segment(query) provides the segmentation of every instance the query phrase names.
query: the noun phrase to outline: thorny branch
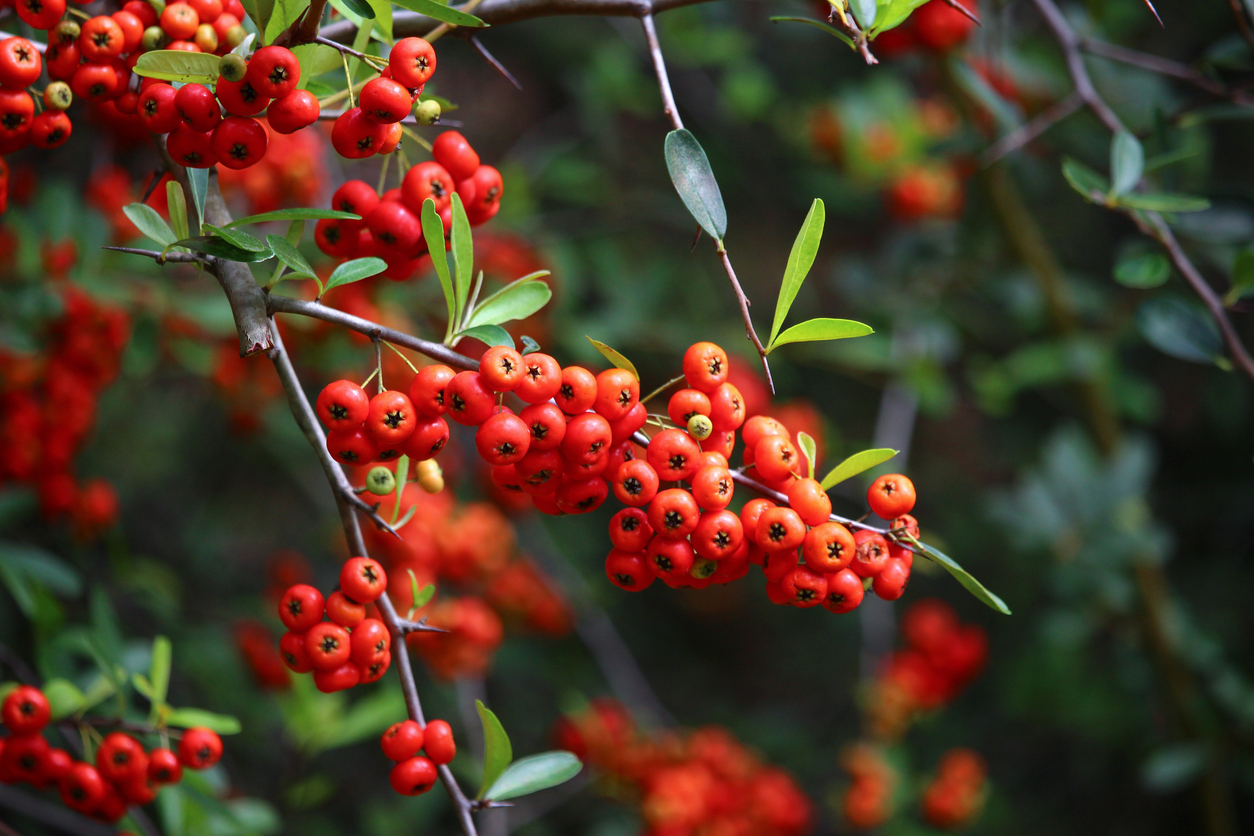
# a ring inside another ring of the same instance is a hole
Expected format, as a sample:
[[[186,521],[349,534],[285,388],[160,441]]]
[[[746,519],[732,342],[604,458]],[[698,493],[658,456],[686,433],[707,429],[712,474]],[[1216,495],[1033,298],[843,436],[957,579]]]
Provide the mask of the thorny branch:
[[[1254,381],[1254,362],[1231,322],[1221,300],[1192,263],[1161,215],[1155,212],[1129,213],[1141,228],[1162,245],[1193,290],[1203,302],[1216,322],[1235,363],[1247,377]],[[1061,46],[1076,93],[1112,133],[1120,133],[1126,130],[1122,122],[1094,87],[1082,55],[1084,41],[1074,30],[1053,0],[1033,0]]]

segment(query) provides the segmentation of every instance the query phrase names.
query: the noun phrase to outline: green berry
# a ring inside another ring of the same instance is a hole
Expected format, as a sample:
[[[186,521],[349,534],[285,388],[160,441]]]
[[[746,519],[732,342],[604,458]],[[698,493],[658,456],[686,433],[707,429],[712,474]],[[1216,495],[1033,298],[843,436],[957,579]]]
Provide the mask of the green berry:
[[[429,100],[423,100],[416,104],[414,108],[414,116],[418,123],[422,125],[432,125],[439,121],[441,113],[441,106],[437,101],[428,99]]]
[[[369,471],[366,480],[366,487],[369,492],[377,496],[385,496],[395,491],[396,483],[394,473],[388,468],[384,466],[376,466]]]
[[[48,108],[60,111],[66,110],[73,103],[73,94],[69,85],[62,81],[57,81],[48,85],[44,93],[44,103]]]
[[[700,414],[695,414],[689,420],[687,426],[687,430],[690,436],[699,441],[709,438],[713,431],[713,427],[711,419],[707,416]]]
[[[245,77],[247,70],[247,63],[243,57],[237,54],[229,53],[220,59],[218,69],[220,76],[231,82],[239,82]]]
[[[151,51],[159,49],[165,43],[165,34],[161,27],[153,25],[145,29],[141,38],[141,49],[144,51]]]

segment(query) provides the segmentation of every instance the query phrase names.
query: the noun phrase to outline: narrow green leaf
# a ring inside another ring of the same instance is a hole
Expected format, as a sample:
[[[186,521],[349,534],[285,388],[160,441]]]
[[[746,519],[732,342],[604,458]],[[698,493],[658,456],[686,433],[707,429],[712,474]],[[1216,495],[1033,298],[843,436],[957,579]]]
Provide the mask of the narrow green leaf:
[[[263,31],[263,39],[265,43],[271,43],[285,30],[300,17],[303,12],[309,5],[309,0],[275,0],[274,9]]]
[[[519,280],[477,306],[471,315],[469,325],[497,324],[524,319],[543,308],[551,300],[552,292],[549,286],[544,282]]]
[[[185,238],[190,236],[186,199],[181,187],[176,181],[172,180],[166,183],[167,199],[172,229],[177,238]]]
[[[394,492],[394,507],[392,517],[392,522],[395,523],[398,518],[402,501],[402,495],[408,479],[410,461],[408,455],[401,455],[397,461],[394,474],[395,487]]]
[[[768,353],[782,345],[799,342],[834,340],[865,336],[873,333],[873,329],[863,323],[851,320],[821,318],[808,320],[788,328],[776,338],[768,349]]]
[[[181,728],[204,727],[221,734],[231,735],[239,733],[242,727],[238,719],[232,716],[220,714],[194,708],[172,709],[166,716],[166,721],[168,725]]]
[[[497,716],[480,701],[476,699],[476,707],[482,723],[484,736],[484,766],[482,780],[476,798],[483,798],[485,792],[497,781],[513,759],[512,744]]]
[[[436,591],[434,584],[429,583],[419,589],[416,577],[412,569],[407,569],[411,582],[411,594],[413,602],[413,609],[418,609],[426,605],[433,597]]]
[[[378,274],[387,269],[387,264],[383,259],[375,257],[366,257],[345,262],[336,267],[326,282],[324,293],[335,287],[355,282]]]
[[[443,223],[439,216],[432,199],[428,197],[423,204],[421,215],[421,223],[425,240],[446,301],[449,328],[455,327],[458,310],[447,260]]]
[[[1182,360],[1205,364],[1227,362],[1222,353],[1222,342],[1214,322],[1194,305],[1174,297],[1157,295],[1147,300],[1137,311],[1135,319],[1139,331],[1148,342],[1164,353]]]
[[[174,242],[174,246],[181,246],[193,251],[203,253],[227,260],[248,263],[264,261],[274,256],[267,248],[260,252],[240,248],[217,235],[190,237]]]
[[[196,209],[197,225],[194,231],[199,235],[203,230],[205,204],[207,196],[209,169],[188,169],[187,174],[190,187],[191,186],[193,201]]]
[[[1174,213],[1199,212],[1210,208],[1211,202],[1206,198],[1188,195],[1171,193],[1127,193],[1118,198],[1117,203],[1125,207],[1147,211]]]
[[[385,42],[391,45],[393,41],[393,8],[390,0],[367,0],[374,12],[374,28],[380,32]]]
[[[1139,183],[1143,175],[1145,162],[1143,147],[1137,138],[1129,132],[1122,131],[1114,135],[1111,145],[1111,176],[1112,180],[1111,193],[1113,197],[1129,193]]]
[[[813,479],[815,474],[815,470],[817,466],[817,448],[815,440],[805,432],[798,432],[797,436],[799,444],[806,458],[807,468],[807,477]]]
[[[240,229],[225,229],[206,224],[203,227],[240,249],[255,252],[264,252],[269,250],[265,242]]]
[[[454,193],[452,197],[451,251],[453,256],[455,288],[457,303],[457,315],[464,320],[474,278],[473,267],[473,243],[471,229],[465,210],[459,195]],[[507,320],[495,319],[490,322],[501,322]],[[490,320],[479,320],[485,324]],[[468,321],[467,325],[475,323]]]
[[[1200,151],[1196,149],[1182,148],[1157,155],[1146,160],[1144,166],[1145,173],[1150,173],[1191,158],[1198,155]]]
[[[829,472],[820,483],[825,491],[856,475],[879,465],[896,455],[898,451],[886,448],[864,450],[848,457]]]
[[[877,12],[877,5],[876,0],[850,0],[849,4],[862,31],[869,31],[875,23]]]
[[[457,26],[482,28],[488,26],[482,20],[472,15],[433,0],[393,0],[397,5],[434,19]]]
[[[790,252],[781,284],[768,345],[768,349],[772,345],[782,326],[800,288],[812,266],[818,251],[825,222],[825,207],[822,200],[816,198],[812,203]]]
[[[124,213],[139,230],[146,237],[163,246],[167,246],[179,240],[166,222],[155,209],[142,203],[132,203],[123,208]]]
[[[924,4],[928,0],[881,0],[880,4],[881,8],[877,15],[877,21],[870,34],[873,38],[884,32],[892,29],[904,22],[915,9]]]
[[[295,272],[301,274],[314,275],[314,270],[299,251],[286,237],[268,233],[266,237],[266,242],[274,254],[282,263]]]
[[[52,721],[58,720],[66,717],[80,710],[85,705],[85,699],[83,694],[77,686],[65,679],[55,678],[44,682],[41,688],[50,705]]]
[[[364,0],[335,0],[335,2],[340,4],[349,11],[359,18],[372,20],[375,16],[375,12],[372,6]]]
[[[1072,187],[1076,191],[1089,202],[1105,205],[1107,201],[1106,195],[1109,191],[1109,185],[1105,178],[1090,168],[1069,157],[1064,157],[1062,164],[1062,170],[1065,178]]]
[[[938,563],[944,568],[965,588],[976,598],[991,608],[1005,615],[1010,615],[1011,611],[1002,599],[990,591],[951,558],[939,551],[918,541],[912,541],[920,553]]]
[[[351,213],[342,211],[310,208],[293,208],[273,211],[244,217],[227,224],[225,228],[232,228],[244,225],[287,220],[314,220],[329,219],[360,220],[361,216]]]
[[[1116,282],[1126,287],[1141,289],[1148,289],[1160,286],[1168,280],[1171,274],[1171,265],[1166,256],[1158,252],[1142,251],[1125,253],[1116,263],[1113,272]]]
[[[501,326],[493,324],[484,324],[465,329],[457,334],[457,338],[470,337],[484,343],[490,347],[499,345],[503,346],[514,347],[514,341],[511,335]]]
[[[134,67],[135,74],[161,80],[203,84],[211,87],[216,83],[218,76],[219,58],[212,54],[187,52],[176,50],[155,50],[141,54]]]
[[[163,704],[167,698],[172,662],[172,644],[166,636],[157,636],[153,642],[149,678],[153,688],[153,701],[158,704]]]
[[[628,370],[639,381],[640,377],[636,368],[632,362],[619,352],[606,344],[590,337],[586,337],[592,344],[611,364],[617,368]]]
[[[771,22],[775,23],[782,22],[795,22],[805,24],[821,30],[835,37],[844,43],[852,49],[856,48],[854,41],[845,34],[834,27],[815,19],[802,17],[788,16],[773,16],[769,18]]]
[[[664,151],[669,173],[675,187],[685,205],[704,231],[717,241],[721,241],[726,234],[727,220],[726,211],[718,184],[702,146],[690,132],[684,129],[670,131],[665,140]]]
[[[528,335],[521,335],[520,340],[524,347],[521,353],[525,355],[532,353],[541,351],[541,345]]]
[[[131,679],[132,685],[136,691],[150,701],[155,703],[155,694],[153,686],[150,680],[143,674],[137,672],[132,674]]]
[[[306,221],[302,219],[294,219],[289,224],[285,237],[286,241],[294,247],[298,247],[303,237]]]
[[[1232,286],[1224,298],[1225,305],[1232,305],[1242,297],[1254,289],[1254,247],[1248,247],[1238,252],[1235,259],[1232,272]]]
[[[482,797],[487,800],[498,801],[526,795],[561,784],[577,775],[582,768],[582,764],[574,754],[564,751],[550,751],[522,758],[512,763]]]

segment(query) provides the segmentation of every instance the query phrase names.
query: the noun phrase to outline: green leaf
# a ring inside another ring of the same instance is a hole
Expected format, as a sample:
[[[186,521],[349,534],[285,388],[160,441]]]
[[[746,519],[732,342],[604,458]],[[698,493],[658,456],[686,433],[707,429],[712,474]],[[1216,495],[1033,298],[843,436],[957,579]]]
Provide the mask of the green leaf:
[[[470,225],[459,195],[454,193],[452,197],[451,251],[453,256],[454,270],[454,280],[457,304],[457,316],[464,318],[474,277],[473,270],[473,243]],[[508,320],[492,318],[491,322],[498,323]],[[479,321],[486,324],[489,320],[484,319]]]
[[[809,435],[804,432],[798,432],[798,441],[807,460],[807,474],[808,478],[814,478],[817,461],[817,448],[815,440]]]
[[[1235,259],[1232,274],[1232,286],[1224,298],[1225,305],[1232,305],[1244,295],[1254,289],[1254,247],[1248,247],[1238,252]]]
[[[166,183],[167,200],[169,208],[170,219],[173,231],[178,238],[185,238],[190,236],[186,199],[182,188],[176,181],[172,180]]]
[[[639,382],[640,378],[638,371],[632,362],[619,352],[606,344],[597,340],[593,339],[589,336],[587,338],[597,350],[617,368],[628,370]]]
[[[694,136],[686,129],[672,130],[665,139],[664,150],[668,171],[678,193],[686,206],[703,230],[717,241],[721,241],[726,233],[727,217],[720,190],[704,150]]]
[[[339,0],[342,4],[359,17],[366,19],[375,19],[375,14],[374,8],[364,0]]]
[[[825,207],[822,200],[816,198],[810,208],[790,252],[781,284],[768,345],[768,349],[772,345],[782,326],[800,288],[812,266],[820,244],[825,221]]]
[[[1140,306],[1135,317],[1138,329],[1144,338],[1162,352],[1182,360],[1204,364],[1217,363],[1221,365],[1227,362],[1223,356],[1220,336],[1212,320],[1206,317],[1198,308],[1175,297],[1155,296]]]
[[[142,203],[132,203],[123,208],[124,213],[144,236],[163,246],[167,246],[175,242],[178,238],[167,223],[155,209]]]
[[[393,9],[391,0],[367,0],[374,12],[374,28],[380,32],[384,40],[390,45],[393,41]]]
[[[458,310],[447,260],[443,223],[436,210],[433,199],[427,198],[423,204],[421,215],[421,223],[425,240],[446,301],[449,329],[455,327]]]
[[[472,313],[468,324],[472,327],[483,324],[495,324],[524,319],[543,308],[550,300],[552,296],[551,288],[543,282],[524,277],[508,285],[478,305]],[[542,271],[546,276],[548,271]]]
[[[172,661],[172,644],[166,636],[158,636],[153,640],[152,653],[152,658],[149,671],[149,679],[153,688],[152,700],[156,705],[164,704],[168,693]]]
[[[796,22],[812,26],[825,32],[835,37],[844,43],[852,49],[856,47],[854,41],[845,34],[834,27],[815,19],[802,17],[786,16],[774,16],[769,18],[771,22],[775,23],[782,22]]]
[[[487,790],[497,781],[513,759],[512,746],[508,736],[496,715],[480,701],[476,699],[476,707],[482,723],[484,736],[484,766],[481,784],[476,797],[482,798]]]
[[[193,200],[197,214],[197,225],[195,231],[201,233],[204,220],[204,210],[207,196],[209,169],[188,169],[187,173],[189,184],[191,188]]]
[[[270,18],[273,12],[275,0],[250,0],[249,4],[244,7],[256,26],[259,32],[265,32]],[[248,7],[251,6],[255,9],[256,14]]]
[[[229,243],[240,249],[255,252],[265,252],[269,250],[266,244],[250,234],[239,229],[225,229],[205,224],[204,229],[216,234]]]
[[[1105,196],[1109,190],[1109,184],[1102,176],[1088,167],[1069,157],[1064,157],[1062,164],[1062,169],[1064,176],[1070,185],[1088,201],[1104,205],[1107,201]]]
[[[1208,199],[1195,196],[1172,193],[1130,193],[1119,197],[1117,202],[1120,206],[1147,211],[1172,213],[1179,212],[1199,212],[1210,208],[1211,203]]]
[[[299,274],[314,275],[314,270],[299,251],[286,237],[268,233],[266,237],[266,242],[276,257],[291,270]]]
[[[213,54],[186,52],[177,50],[155,50],[141,54],[134,68],[135,74],[162,80],[189,83],[198,83],[213,87],[218,77],[219,58]]]
[[[881,2],[876,24],[872,29],[871,36],[874,37],[899,25],[907,19],[914,9],[924,4],[928,0],[887,0],[887,2]]]
[[[524,356],[528,354],[541,351],[541,345],[528,335],[521,335],[520,340],[524,347],[521,352]]]
[[[290,49],[297,58],[300,65],[301,76],[298,88],[307,90],[319,97],[323,97],[329,93],[318,91],[317,82],[311,85],[316,77],[342,66],[340,54],[337,50],[327,45],[310,43],[295,46]]]
[[[275,0],[274,9],[263,31],[263,39],[265,43],[271,43],[285,30],[300,17],[303,11],[309,7],[309,0]]]
[[[951,558],[934,548],[916,540],[912,543],[920,553],[938,563],[944,568],[965,588],[976,598],[991,608],[1003,614],[1010,615],[1011,611],[1001,598],[990,591]]]
[[[1146,173],[1150,173],[1196,156],[1201,152],[1197,149],[1191,148],[1182,148],[1157,155],[1146,160],[1144,167]]]
[[[1115,281],[1126,287],[1141,289],[1148,289],[1160,286],[1166,282],[1171,274],[1171,264],[1163,253],[1149,251],[1126,253],[1116,262],[1113,273]]]
[[[155,704],[155,692],[151,682],[146,676],[137,672],[132,674],[131,679],[134,689],[141,695]]]
[[[314,220],[329,219],[360,220],[361,216],[347,212],[332,210],[309,208],[293,208],[273,211],[244,217],[227,224],[226,228],[234,228],[242,225],[287,220]]]
[[[561,784],[577,775],[582,768],[582,764],[574,754],[564,751],[550,751],[522,758],[511,764],[482,797],[487,800],[498,801],[526,795]]]
[[[383,259],[375,257],[367,257],[352,260],[343,263],[336,267],[327,281],[324,292],[328,291],[335,287],[355,282],[378,274],[387,269],[387,264]]]
[[[218,235],[200,236],[179,240],[173,245],[184,247],[193,251],[203,253],[227,260],[248,263],[264,261],[274,256],[267,248],[259,252],[238,247],[219,236]]]
[[[1140,181],[1143,175],[1145,162],[1143,147],[1137,138],[1129,132],[1122,131],[1114,135],[1111,145],[1111,175],[1112,181],[1111,192],[1112,196],[1124,195],[1132,190]]]
[[[57,556],[38,547],[12,543],[0,543],[0,570],[15,597],[25,596],[31,610],[23,606],[23,612],[33,612],[35,605],[33,584],[41,585],[55,593],[67,597],[77,597],[82,591],[82,580],[77,570]]]
[[[774,340],[768,349],[768,354],[781,345],[798,342],[834,340],[865,336],[873,333],[873,329],[863,323],[852,320],[821,318],[808,320],[788,328]]]
[[[887,461],[897,454],[897,450],[885,448],[863,450],[848,457],[829,472],[820,483],[825,491],[850,478]]]
[[[478,28],[488,26],[483,21],[472,15],[442,4],[434,0],[394,0],[395,4],[402,7],[434,19],[457,26],[472,27]]]
[[[864,31],[869,31],[874,24],[877,16],[877,5],[876,0],[850,0],[849,5],[855,16],[859,26]]]
[[[468,337],[478,340],[489,346],[503,346],[514,347],[514,341],[511,335],[501,326],[493,324],[484,324],[465,329],[457,334],[456,338]]]
[[[411,597],[413,602],[412,609],[418,609],[427,604],[435,594],[435,588],[434,584],[428,583],[419,590],[417,578],[412,569],[407,569],[411,585]]]
[[[294,219],[289,224],[285,237],[286,241],[294,247],[298,247],[302,239],[306,223],[304,219]]]
[[[64,679],[54,678],[44,682],[41,689],[50,704],[51,716],[54,721],[68,716],[80,710],[85,705],[85,698],[80,689],[72,683]]]
[[[233,716],[220,714],[194,708],[182,708],[169,711],[166,716],[167,725],[181,728],[204,727],[221,734],[230,735],[239,733],[242,727],[238,719]]]

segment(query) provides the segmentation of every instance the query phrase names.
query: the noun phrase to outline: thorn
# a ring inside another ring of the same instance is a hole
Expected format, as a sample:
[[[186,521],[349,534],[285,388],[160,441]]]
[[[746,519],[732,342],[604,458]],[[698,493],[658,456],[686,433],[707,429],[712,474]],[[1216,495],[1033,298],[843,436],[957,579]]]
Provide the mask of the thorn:
[[[982,26],[982,22],[978,16],[971,10],[957,0],[944,0],[949,6],[959,12],[978,25]],[[1150,1],[1146,0],[1147,4]]]
[[[140,202],[145,203],[154,192],[164,172],[160,169],[154,171],[154,173]]]
[[[1160,27],[1165,29],[1165,25],[1162,20],[1159,14],[1153,4],[1151,0],[1144,0],[1147,6],[1153,14],[1158,22]]]
[[[486,48],[480,41],[477,36],[470,36],[469,40],[482,57],[491,65],[516,88],[521,91],[523,87],[517,80]]]
[[[697,229],[692,245],[690,249],[690,253],[694,251],[700,240],[703,232],[703,229],[698,225]]]

